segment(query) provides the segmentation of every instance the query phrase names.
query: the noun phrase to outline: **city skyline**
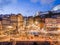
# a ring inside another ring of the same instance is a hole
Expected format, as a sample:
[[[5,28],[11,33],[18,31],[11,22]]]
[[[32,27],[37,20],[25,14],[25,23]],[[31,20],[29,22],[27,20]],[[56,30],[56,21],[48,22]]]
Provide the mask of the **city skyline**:
[[[11,14],[11,13],[15,14],[20,13],[25,16],[31,16],[35,14],[36,12],[40,11],[44,12],[45,11],[49,11],[53,9],[53,7],[54,7],[60,4],[60,0],[0,0],[0,14]]]

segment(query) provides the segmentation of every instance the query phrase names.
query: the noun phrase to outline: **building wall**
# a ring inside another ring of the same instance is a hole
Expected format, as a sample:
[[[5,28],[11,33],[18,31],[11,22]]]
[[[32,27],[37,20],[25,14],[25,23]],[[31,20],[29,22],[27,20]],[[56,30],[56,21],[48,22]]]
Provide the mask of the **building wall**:
[[[50,31],[57,30],[60,28],[59,26],[60,24],[60,19],[58,18],[46,18],[45,21],[46,30],[52,30]]]
[[[0,30],[2,30],[2,22],[0,20]]]
[[[16,15],[13,14],[8,17],[3,17],[2,21],[0,21],[0,29],[2,29],[4,31],[9,31],[10,34],[10,31],[14,33],[13,34],[16,32],[20,34],[21,33],[25,32],[26,30],[26,32],[29,31],[33,30],[34,31],[39,31],[43,29],[48,30],[46,31],[56,30],[60,30],[60,18],[40,18],[39,16],[31,17],[27,17],[25,21],[25,18],[20,14],[18,14]],[[1,24],[2,24],[2,25],[1,26]]]

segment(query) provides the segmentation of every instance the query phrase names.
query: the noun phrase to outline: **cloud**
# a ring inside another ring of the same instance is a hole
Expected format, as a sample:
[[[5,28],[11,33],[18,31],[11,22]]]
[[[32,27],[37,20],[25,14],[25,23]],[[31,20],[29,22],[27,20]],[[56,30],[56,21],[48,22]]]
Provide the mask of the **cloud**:
[[[5,8],[5,6],[12,5],[14,4],[14,6],[17,2],[17,0],[0,0],[0,11],[5,10],[2,8]]]
[[[38,2],[38,0],[29,0],[34,3]]]
[[[0,6],[4,6],[10,4],[12,2],[9,0],[0,0]]]
[[[12,3],[16,4],[17,2],[17,0],[11,0]]]
[[[6,5],[13,3],[15,4],[16,2],[17,4],[17,0],[0,0],[0,5],[3,5],[1,6]]]
[[[3,0],[0,0],[0,4],[2,1]]]
[[[29,0],[34,3],[39,2],[41,4],[50,4],[54,2],[56,0]]]
[[[49,4],[53,3],[55,0],[39,0],[42,5]]]

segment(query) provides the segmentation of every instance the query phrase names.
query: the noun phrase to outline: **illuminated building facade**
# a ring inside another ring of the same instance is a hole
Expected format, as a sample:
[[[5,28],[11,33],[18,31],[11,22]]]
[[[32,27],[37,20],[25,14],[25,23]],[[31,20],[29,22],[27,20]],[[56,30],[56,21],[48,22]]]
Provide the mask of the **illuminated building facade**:
[[[27,40],[27,39],[36,39],[37,40],[36,37],[38,37],[38,41],[41,38],[42,39],[43,36],[45,40],[46,35],[48,35],[47,37],[50,36],[47,33],[51,32],[51,31],[59,31],[60,32],[59,30],[60,30],[60,12],[59,13],[56,13],[56,12],[49,12],[49,13],[39,13],[39,15],[36,15],[36,16],[29,16],[29,17],[25,17],[22,14],[17,14],[15,15],[15,14],[12,14],[7,16],[7,15],[3,15],[2,18],[0,19],[0,34],[6,36],[9,35],[8,37],[9,37],[9,39],[12,39],[12,38],[17,40],[20,41],[20,40],[25,40],[26,39]],[[52,13],[50,14],[50,13]],[[50,15],[50,16],[49,15]],[[17,37],[17,38],[16,38]]]

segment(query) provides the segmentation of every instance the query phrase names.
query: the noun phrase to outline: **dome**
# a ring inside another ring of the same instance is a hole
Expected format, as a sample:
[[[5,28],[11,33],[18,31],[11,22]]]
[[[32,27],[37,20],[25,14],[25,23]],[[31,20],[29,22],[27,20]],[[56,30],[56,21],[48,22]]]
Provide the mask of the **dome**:
[[[60,10],[60,5],[55,6],[52,10],[53,11],[55,11]]]

